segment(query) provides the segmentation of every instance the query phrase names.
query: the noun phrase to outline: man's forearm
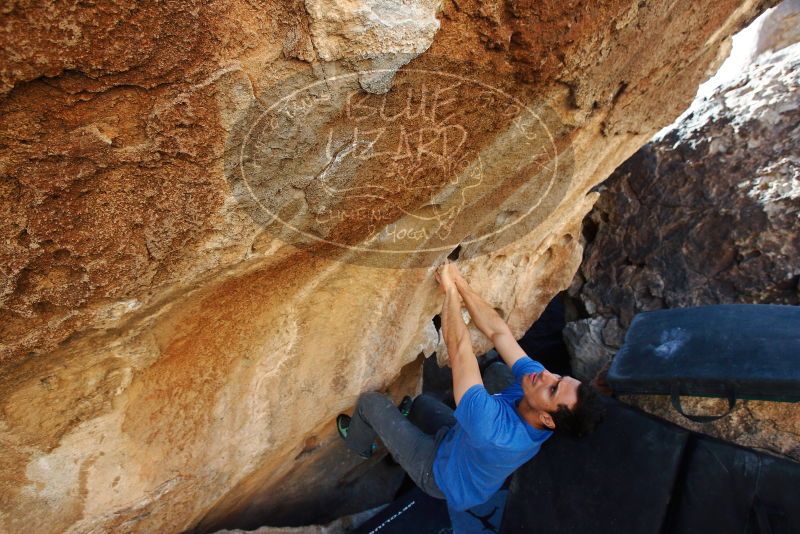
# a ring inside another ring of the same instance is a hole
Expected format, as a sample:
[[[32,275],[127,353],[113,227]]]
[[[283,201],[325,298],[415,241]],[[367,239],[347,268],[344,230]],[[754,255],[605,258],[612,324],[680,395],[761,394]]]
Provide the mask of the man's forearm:
[[[442,324],[443,336],[446,344],[452,371],[453,387],[453,397],[458,407],[464,394],[474,385],[482,384],[480,369],[472,347],[469,332],[461,316],[461,307],[459,294],[457,288],[453,285],[446,291],[442,314]]]
[[[500,316],[484,299],[474,292],[467,282],[463,278],[459,278],[456,282],[456,286],[475,324],[482,333],[491,339],[494,333],[507,331],[508,327],[504,320]]]
[[[458,293],[456,289],[446,292],[442,310],[442,331],[444,340],[451,358],[459,345],[465,337],[469,335],[466,325],[461,315],[461,307]]]

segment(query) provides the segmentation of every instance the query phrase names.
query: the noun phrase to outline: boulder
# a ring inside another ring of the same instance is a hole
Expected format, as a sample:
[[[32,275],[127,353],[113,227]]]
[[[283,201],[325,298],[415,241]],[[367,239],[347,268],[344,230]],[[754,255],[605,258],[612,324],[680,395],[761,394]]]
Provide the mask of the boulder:
[[[442,304],[432,273],[435,264],[456,251],[463,273],[521,335],[556,293],[568,286],[581,259],[580,225],[597,196],[589,191],[687,106],[697,87],[722,61],[732,35],[775,1],[679,1],[668,4],[641,1],[528,3],[335,0],[204,1],[147,3],[120,1],[66,5],[9,3],[0,10],[0,144],[0,234],[0,529],[12,532],[168,532],[240,526],[235,519],[255,501],[272,511],[304,481],[310,493],[347,473],[346,461],[311,470],[313,452],[334,442],[332,421],[365,390],[386,389],[399,378],[403,367],[435,352],[446,361],[432,320]],[[490,344],[470,325],[477,353]]]
[[[572,354],[572,365],[588,378],[596,374],[623,343],[615,326],[613,335],[605,336],[607,325],[620,325],[623,333],[636,313],[656,309],[714,304],[753,303],[800,304],[800,234],[797,227],[800,214],[800,127],[800,42],[760,55],[739,78],[719,88],[712,97],[694,104],[692,112],[633,155],[600,187],[601,197],[584,223],[585,248],[583,262],[569,291],[581,319],[568,323],[564,333]],[[667,397],[625,396],[626,401],[692,429],[800,460],[800,405],[742,400],[731,415],[709,424],[696,424],[674,412]],[[725,409],[713,399],[687,399],[687,413],[722,413]]]

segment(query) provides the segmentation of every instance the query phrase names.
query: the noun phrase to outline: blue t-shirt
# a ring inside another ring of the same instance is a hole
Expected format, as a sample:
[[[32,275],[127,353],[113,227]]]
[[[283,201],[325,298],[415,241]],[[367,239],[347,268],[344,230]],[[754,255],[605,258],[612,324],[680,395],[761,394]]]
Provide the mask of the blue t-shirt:
[[[433,466],[434,478],[447,499],[448,505],[457,510],[463,510],[484,502],[500,489],[505,480],[511,473],[538,453],[541,444],[554,433],[546,429],[537,429],[522,419],[516,410],[517,401],[524,395],[520,381],[524,375],[545,369],[540,363],[525,356],[516,361],[512,368],[516,382],[498,394],[490,395],[482,384],[473,385],[463,395],[454,413],[457,422],[442,439],[437,450]]]

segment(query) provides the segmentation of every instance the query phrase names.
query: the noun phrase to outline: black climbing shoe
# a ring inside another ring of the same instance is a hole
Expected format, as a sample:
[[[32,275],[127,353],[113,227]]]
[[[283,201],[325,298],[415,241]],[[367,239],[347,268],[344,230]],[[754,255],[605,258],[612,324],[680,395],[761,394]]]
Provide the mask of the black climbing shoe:
[[[398,407],[402,414],[407,418],[409,414],[413,403],[413,398],[410,396],[405,396]]]
[[[337,430],[340,436],[344,439],[346,439],[351,417],[345,414],[338,414],[336,421]]]
[[[342,439],[346,439],[351,419],[351,417],[345,414],[338,414],[336,421],[337,430]],[[370,453],[366,455],[360,453],[356,453],[362,458],[367,459],[371,457],[373,453],[377,450],[377,444],[373,442],[371,445]]]

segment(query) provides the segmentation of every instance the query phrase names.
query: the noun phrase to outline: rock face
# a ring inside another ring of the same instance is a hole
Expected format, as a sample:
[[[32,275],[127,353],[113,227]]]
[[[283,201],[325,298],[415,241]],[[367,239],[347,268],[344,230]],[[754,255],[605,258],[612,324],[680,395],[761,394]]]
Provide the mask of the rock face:
[[[583,262],[569,292],[589,316],[568,324],[565,331],[575,368],[590,378],[611,358],[622,343],[624,332],[635,313],[654,309],[730,303],[757,303],[800,304],[800,157],[800,44],[762,55],[738,80],[721,87],[710,99],[697,105],[694,112],[625,162],[602,187],[601,196],[584,225],[587,242]],[[693,424],[673,411],[667,399],[627,397],[629,401],[690,428],[800,459],[800,405],[742,401],[730,416],[708,425]],[[701,411],[711,401],[698,399],[687,401],[689,413]]]
[[[352,407],[360,391],[389,387],[403,366],[435,351],[439,339],[431,320],[441,305],[430,268],[459,245],[462,271],[521,335],[557,291],[567,286],[580,260],[579,225],[597,196],[588,191],[685,107],[698,84],[720,63],[730,35],[774,2],[574,2],[540,3],[333,2],[265,1],[118,2],[64,7],[8,5],[0,13],[0,130],[4,149],[0,165],[0,259],[0,524],[6,532],[177,532],[201,525],[238,526],[226,521],[252,502],[280,501],[294,472],[313,488],[308,450],[330,442],[335,414]],[[398,246],[401,230],[416,237],[409,250]],[[494,231],[524,219],[515,233]],[[472,328],[478,352],[489,344]],[[317,476],[336,478],[336,467]]]

